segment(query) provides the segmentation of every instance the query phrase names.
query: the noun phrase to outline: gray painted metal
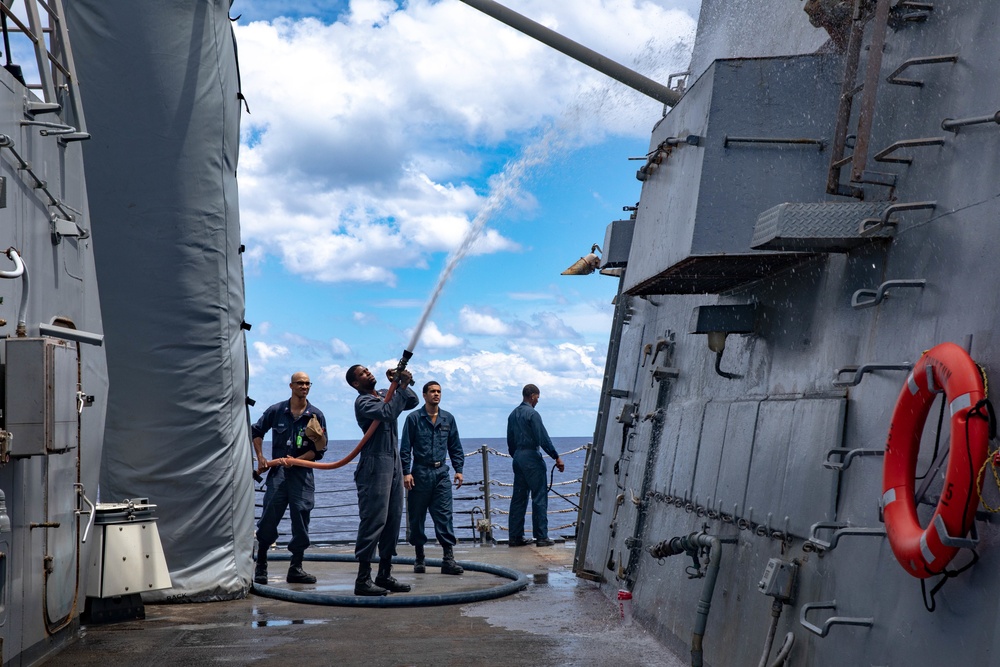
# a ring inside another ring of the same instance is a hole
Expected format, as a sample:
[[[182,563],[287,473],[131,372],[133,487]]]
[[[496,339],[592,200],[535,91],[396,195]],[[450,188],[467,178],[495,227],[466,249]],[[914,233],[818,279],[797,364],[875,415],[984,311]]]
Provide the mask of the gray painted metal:
[[[646,77],[564,36],[492,0],[460,0],[466,4],[516,29],[618,81],[669,106],[675,105],[680,98],[681,93]]]
[[[634,312],[621,335],[614,386],[628,386],[641,415],[657,403],[656,390],[634,380],[641,374],[642,349],[665,330],[686,331],[693,307],[754,303],[759,315],[756,333],[728,338],[725,365],[744,377],[733,380],[717,376],[703,335],[678,335],[672,363],[677,369],[657,457],[647,461],[640,448],[622,457],[610,427],[593,504],[601,519],[593,522],[585,559],[609,577],[603,588],[610,598],[624,584],[607,565],[616,564],[635,513],[624,507],[611,527],[616,496],[639,462],[655,467],[642,541],[647,545],[700,530],[739,541],[725,546],[708,628],[705,661],[711,665],[743,665],[758,658],[767,632],[771,600],[754,591],[771,557],[795,561],[799,567],[796,600],[785,608],[775,632],[794,634],[789,663],[802,666],[995,664],[1000,648],[995,632],[1000,626],[1000,534],[994,514],[982,512],[977,521],[979,562],[936,593],[934,613],[927,611],[919,583],[900,567],[880,531],[881,456],[858,456],[850,466],[824,466],[830,450],[871,452],[883,446],[905,373],[878,370],[853,387],[834,387],[835,370],[911,361],[938,342],[953,341],[967,348],[992,378],[1000,367],[1000,294],[992,285],[1000,243],[995,226],[1000,205],[1000,134],[991,112],[1000,106],[996,52],[1000,44],[1000,5],[988,2],[936,3],[923,22],[889,22],[883,61],[873,76],[881,81],[905,63],[942,54],[957,54],[958,62],[920,67],[921,86],[880,85],[871,110],[871,147],[912,146],[938,133],[945,118],[975,120],[933,147],[911,150],[903,162],[884,162],[886,184],[842,183],[860,189],[864,202],[826,195],[827,170],[814,147],[723,146],[723,136],[833,138],[843,63],[806,73],[818,56],[794,57],[781,87],[767,73],[777,59],[711,62],[721,56],[774,56],[783,41],[791,52],[806,52],[817,37],[797,2],[777,0],[754,3],[705,0],[691,69],[702,76],[654,130],[649,146],[658,147],[667,136],[700,135],[700,146],[677,146],[644,183],[624,285],[635,295],[699,248],[719,264],[690,265],[690,288],[717,287],[699,269],[723,267],[733,257],[751,257],[751,232],[760,215],[774,206],[800,207],[805,233],[769,233],[819,252],[809,260],[718,293],[679,294],[632,300]],[[649,556],[638,564],[633,592],[634,617],[668,643],[683,647],[691,635],[700,586],[685,579],[682,559],[656,560]],[[934,208],[901,214],[891,235],[877,243],[854,244],[860,225],[856,209],[871,207],[875,219],[897,203],[934,202]],[[930,470],[918,518],[929,522],[942,487],[941,470],[933,467],[936,417],[926,425],[917,473]],[[852,308],[854,294],[900,280],[923,284],[862,308]],[[828,246],[824,234],[835,206],[838,216],[850,208],[854,226]],[[810,121],[813,131],[776,132],[770,120],[775,117]],[[1000,492],[988,471],[982,496],[992,507],[1000,503]],[[870,626],[827,625],[831,616],[874,620]],[[745,475],[743,520],[724,517],[738,500]],[[808,543],[812,524],[842,525]],[[872,25],[863,36],[860,67],[866,68]],[[722,133],[713,125],[728,112],[735,121]],[[827,636],[821,638],[798,622],[808,612],[807,621]],[[758,163],[736,168],[751,150]],[[747,91],[745,95],[722,95],[712,88]],[[953,567],[969,563],[969,553],[960,553]],[[748,37],[726,46],[736,32]],[[836,610],[818,607],[836,600]],[[805,161],[792,170],[787,160]],[[857,127],[857,104],[850,123]]]
[[[806,201],[816,196],[818,179],[825,183],[826,155],[811,144],[783,143],[726,143],[727,136],[767,136],[783,142],[809,136],[823,137],[833,132],[833,118],[825,110],[835,104],[839,90],[837,76],[841,63],[835,56],[808,56],[717,61],[689,88],[680,103],[656,126],[650,145],[651,152],[669,137],[696,133],[702,138],[698,146],[679,144],[643,183],[625,287],[631,293],[664,293],[727,289],[768,276],[802,261],[803,256],[750,252],[758,212],[788,201]],[[702,290],[689,290],[662,280],[680,273],[734,275]]]
[[[99,337],[103,329],[92,238],[85,233],[53,235],[55,220],[65,225],[62,229],[85,230],[91,227],[81,144],[35,123],[34,112],[51,125],[85,127],[76,99],[76,84],[64,26],[56,20],[56,26],[36,47],[43,85],[33,93],[4,69],[0,69],[0,173],[4,183],[0,248],[14,248],[26,272],[0,280],[0,333],[7,337],[0,349],[5,412],[0,418],[0,449],[14,443],[15,457],[0,456],[0,484],[10,528],[0,534],[0,643],[4,665],[28,665],[38,662],[70,640],[78,624],[88,572],[85,568],[91,545],[81,540],[86,518],[80,520],[81,494],[96,497],[107,406],[108,384],[105,349],[58,338],[63,331],[78,330]],[[29,23],[40,33],[42,22],[38,4],[28,2]],[[12,274],[11,255],[0,258],[1,270]],[[45,12],[61,13],[61,1],[46,3]]]
[[[859,227],[865,219],[881,215],[887,205],[879,202],[824,202],[820,203],[784,203],[762,212],[757,220],[751,244],[753,249],[829,252],[845,252],[864,244],[871,243],[873,238],[884,238],[891,234],[886,228],[864,237],[859,234]]]
[[[111,391],[105,453],[101,473],[102,497],[114,500],[143,497],[159,507],[159,527],[173,588],[146,594],[146,599],[208,600],[246,595],[250,585],[253,503],[246,394],[243,286],[236,175],[240,113],[237,64],[228,0],[194,3],[78,0],[67,6],[91,140],[84,146],[103,301]]]
[[[634,219],[614,221],[607,226],[604,241],[600,268],[618,268],[626,265],[631,246],[634,229]]]

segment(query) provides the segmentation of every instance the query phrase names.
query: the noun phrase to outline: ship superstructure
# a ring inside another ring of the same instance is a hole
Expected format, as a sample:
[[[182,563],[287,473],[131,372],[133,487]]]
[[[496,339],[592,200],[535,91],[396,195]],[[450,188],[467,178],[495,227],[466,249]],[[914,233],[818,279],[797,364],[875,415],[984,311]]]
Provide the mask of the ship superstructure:
[[[108,387],[102,323],[92,244],[93,223],[89,211],[81,142],[89,137],[80,101],[79,88],[61,3],[28,1],[12,8],[10,3],[0,3],[4,66],[0,68],[0,249],[0,355],[3,398],[0,425],[0,660],[5,665],[31,664],[70,639],[84,605],[93,539],[87,539],[94,516]]]
[[[643,194],[632,219],[609,225],[603,268],[622,277],[594,448],[586,473],[576,565],[578,575],[601,581],[609,597],[629,590],[639,619],[666,641],[692,651],[692,664],[891,665],[992,664],[997,586],[994,506],[999,495],[989,460],[972,462],[964,478],[986,477],[981,489],[944,479],[951,460],[965,453],[964,423],[991,419],[956,395],[938,396],[926,419],[895,409],[901,391],[941,392],[952,369],[920,357],[940,343],[953,343],[983,367],[987,382],[1000,367],[995,289],[1000,147],[996,4],[883,0],[726,2],[705,0],[685,94],[653,129],[647,160],[638,172]],[[899,499],[894,483],[883,489],[883,464],[891,423],[923,429],[924,443],[911,476],[919,519],[915,564],[898,557],[887,536],[882,510]],[[937,521],[950,504],[969,500],[980,508],[969,534],[954,534]],[[957,554],[947,566],[936,558],[944,544]]]

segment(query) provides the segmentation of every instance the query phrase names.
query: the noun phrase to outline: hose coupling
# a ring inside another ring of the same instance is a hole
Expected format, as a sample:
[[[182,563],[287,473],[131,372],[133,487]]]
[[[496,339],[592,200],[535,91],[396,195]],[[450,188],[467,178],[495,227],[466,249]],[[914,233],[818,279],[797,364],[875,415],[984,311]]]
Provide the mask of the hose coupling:
[[[663,541],[648,548],[647,551],[655,558],[659,559],[671,556],[684,554],[687,550],[684,544],[684,538],[680,537],[676,537]]]

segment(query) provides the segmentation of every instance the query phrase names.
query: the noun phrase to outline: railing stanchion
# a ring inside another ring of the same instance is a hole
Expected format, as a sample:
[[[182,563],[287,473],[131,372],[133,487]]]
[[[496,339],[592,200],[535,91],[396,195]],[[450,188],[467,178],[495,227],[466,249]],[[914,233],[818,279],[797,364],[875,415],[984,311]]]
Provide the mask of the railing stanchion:
[[[487,445],[483,444],[480,449],[482,455],[483,471],[483,485],[484,507],[486,531],[483,537],[484,541],[494,542],[492,527],[491,496],[490,483],[489,460],[489,451]]]

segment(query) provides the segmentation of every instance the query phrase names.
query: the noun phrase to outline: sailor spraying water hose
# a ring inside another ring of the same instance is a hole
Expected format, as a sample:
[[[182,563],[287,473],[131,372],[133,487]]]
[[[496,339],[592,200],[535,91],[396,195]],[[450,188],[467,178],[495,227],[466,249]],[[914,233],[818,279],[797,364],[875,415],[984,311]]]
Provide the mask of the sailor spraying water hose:
[[[277,458],[266,462],[266,467],[270,468],[280,466],[299,466],[327,470],[340,468],[348,464],[355,459],[378,428],[381,422],[376,420],[371,423],[358,443],[347,456],[335,462],[321,463],[316,461],[290,457]],[[387,403],[391,401],[400,383],[400,380],[405,378],[407,385],[412,384],[412,376],[405,369],[413,353],[409,350],[404,350],[396,368],[389,371],[388,376],[391,383],[383,399]]]

